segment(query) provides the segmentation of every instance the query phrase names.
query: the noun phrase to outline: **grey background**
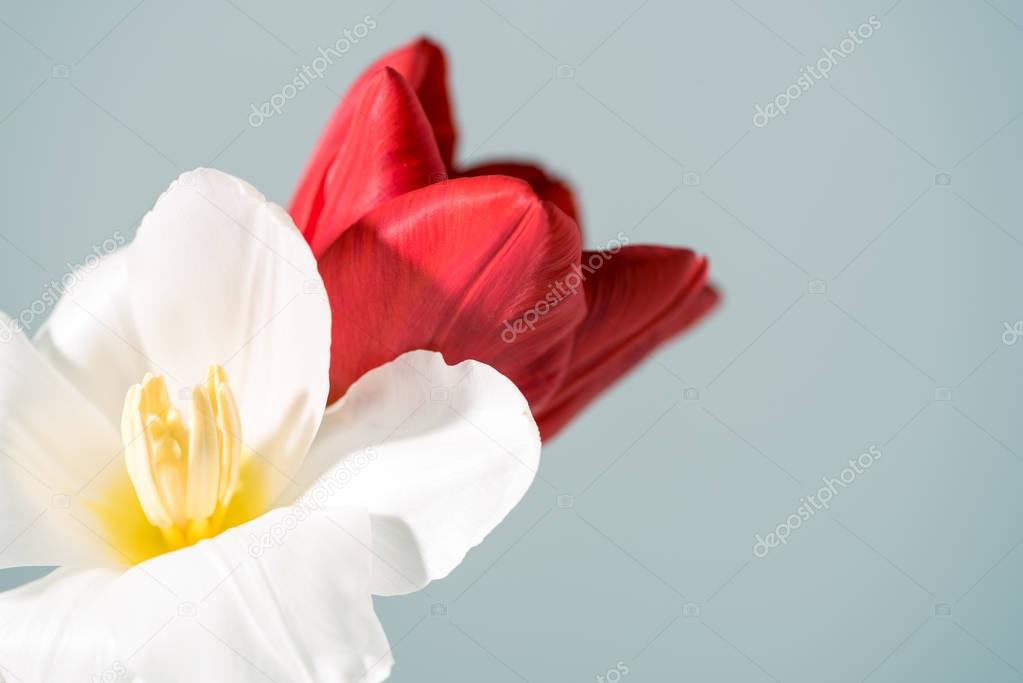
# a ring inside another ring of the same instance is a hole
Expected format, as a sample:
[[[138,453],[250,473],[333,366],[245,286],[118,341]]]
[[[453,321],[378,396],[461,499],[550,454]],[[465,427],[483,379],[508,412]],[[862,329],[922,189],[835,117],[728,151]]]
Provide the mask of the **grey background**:
[[[450,55],[462,160],[514,155],[541,160],[572,181],[580,193],[588,245],[598,247],[622,230],[634,241],[686,245],[708,254],[726,302],[700,329],[656,355],[546,447],[540,476],[520,507],[452,576],[419,595],[377,602],[397,659],[394,681],[593,681],[622,662],[633,681],[1011,681],[1023,679],[1023,518],[1020,408],[1023,344],[1003,344],[1004,324],[1023,319],[1021,164],[1023,149],[1023,4],[1014,0],[886,0],[542,2],[499,0],[280,3],[217,0],[80,3],[0,2],[0,206],[0,306],[13,316],[117,229],[128,235],[159,193],[181,170],[209,164],[245,178],[283,205],[339,93],[371,59],[423,32],[444,43]],[[784,522],[805,497],[872,445],[884,456],[763,560],[752,556],[753,538]],[[368,13],[379,25],[318,82],[257,129],[247,115]],[[767,103],[872,14],[883,26],[767,127],[752,126],[753,105]],[[0,572],[0,585],[15,585],[30,573]]]

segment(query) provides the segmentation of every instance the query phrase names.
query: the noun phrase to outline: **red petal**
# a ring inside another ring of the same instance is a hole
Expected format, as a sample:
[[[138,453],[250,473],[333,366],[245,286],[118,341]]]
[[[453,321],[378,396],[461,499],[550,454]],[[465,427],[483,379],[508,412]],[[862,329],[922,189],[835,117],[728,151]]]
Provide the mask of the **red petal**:
[[[298,227],[308,236],[309,231],[314,229],[324,205],[324,182],[328,172],[348,135],[368,82],[380,71],[388,67],[400,73],[409,83],[419,99],[434,134],[441,158],[446,166],[450,166],[455,140],[455,133],[447,91],[445,57],[439,47],[425,39],[420,39],[385,56],[375,62],[354,82],[335,110],[315,148],[290,205],[289,210]]]
[[[447,67],[444,53],[441,48],[427,39],[422,38],[407,46],[394,52],[378,61],[377,65],[387,65],[401,73],[409,82],[417,94],[433,130],[442,159],[449,169],[452,165],[456,136],[447,84]]]
[[[542,202],[524,182],[500,176],[448,180],[404,195],[372,210],[337,240],[318,262],[331,302],[333,321],[330,401],[337,399],[363,373],[411,349],[428,349],[442,352],[449,363],[475,358],[493,366],[515,382],[536,411],[541,408],[562,380],[574,340],[573,332],[586,313],[583,292],[555,286],[570,281],[580,254],[579,232],[574,222],[550,203]],[[524,323],[513,327],[527,311],[532,330]]]
[[[554,397],[537,418],[545,439],[551,437],[601,392],[621,377],[662,343],[687,328],[715,306],[720,296],[707,283],[708,265],[706,259],[688,250],[649,246],[628,246],[616,254],[606,253],[598,260],[595,252],[583,252],[582,266],[600,264],[588,273],[585,288],[588,308],[586,319],[577,330],[576,343],[568,372]]]
[[[573,191],[568,185],[557,179],[550,176],[540,167],[528,164],[513,162],[496,162],[469,168],[460,172],[460,176],[473,177],[484,175],[504,175],[519,178],[529,183],[540,198],[552,202],[579,224],[579,215]]]
[[[433,134],[419,101],[406,80],[396,71],[388,67],[376,73],[366,82],[350,128],[325,176],[323,183],[323,206],[315,225],[308,227],[305,234],[317,258],[336,240],[339,235],[369,210],[395,197],[445,178],[445,168],[439,154]]]

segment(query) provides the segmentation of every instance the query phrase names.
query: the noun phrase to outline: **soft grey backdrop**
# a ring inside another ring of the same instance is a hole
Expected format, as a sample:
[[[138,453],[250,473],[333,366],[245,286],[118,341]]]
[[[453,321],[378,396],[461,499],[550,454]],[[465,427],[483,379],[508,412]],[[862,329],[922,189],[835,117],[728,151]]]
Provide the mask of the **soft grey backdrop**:
[[[283,3],[259,0],[0,2],[0,206],[0,306],[12,316],[38,298],[47,284],[117,230],[129,235],[160,192],[183,170],[209,164],[245,178],[284,204],[338,95],[369,60],[423,32],[444,43],[450,56],[462,160],[514,155],[541,160],[571,180],[580,193],[588,244],[597,248],[622,230],[634,241],[686,245],[708,254],[726,303],[702,328],[656,355],[546,447],[540,476],[521,506],[452,576],[417,596],[377,601],[397,659],[394,681],[618,681],[617,665],[629,681],[1015,681],[1023,679],[1023,498],[1023,430],[1020,426],[1023,345],[1004,328],[1023,318],[1021,162],[1023,155],[1023,4],[1015,0],[798,0],[567,2],[496,0]],[[249,125],[250,105],[262,103],[367,14],[378,26],[315,84],[257,129]],[[785,522],[807,496],[873,445],[883,456],[763,560],[753,556],[754,538]],[[753,126],[754,106],[771,100],[872,15],[882,26],[766,127]],[[17,584],[30,574],[0,572],[0,586]]]

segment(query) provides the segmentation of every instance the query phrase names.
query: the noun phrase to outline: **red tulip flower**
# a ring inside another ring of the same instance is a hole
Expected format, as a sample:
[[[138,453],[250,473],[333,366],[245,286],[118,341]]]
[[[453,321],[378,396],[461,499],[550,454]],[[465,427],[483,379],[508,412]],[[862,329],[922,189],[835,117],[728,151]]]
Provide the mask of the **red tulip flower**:
[[[570,189],[538,168],[513,162],[458,169],[453,159],[456,136],[448,94],[445,55],[435,44],[421,39],[378,60],[356,80],[331,117],[292,200],[290,213],[314,251],[330,300],[333,319],[329,401],[337,400],[362,374],[412,349],[441,351],[450,364],[471,358],[491,365],[513,381],[528,400],[544,438],[552,436],[593,399],[659,345],[696,322],[716,304],[719,295],[707,284],[707,259],[683,248],[625,245],[627,238],[601,252],[582,251],[575,200]]]

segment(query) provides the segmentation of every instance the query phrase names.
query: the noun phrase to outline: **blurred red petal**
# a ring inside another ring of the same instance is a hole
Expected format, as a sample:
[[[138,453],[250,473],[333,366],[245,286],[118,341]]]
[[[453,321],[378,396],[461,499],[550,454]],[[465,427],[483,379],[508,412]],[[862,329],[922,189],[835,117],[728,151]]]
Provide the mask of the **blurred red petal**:
[[[433,134],[419,101],[406,80],[395,70],[386,67],[369,78],[364,87],[351,126],[326,174],[323,183],[323,205],[315,225],[309,226],[305,234],[317,258],[349,227],[369,210],[391,199],[444,178],[445,168],[439,154]]]
[[[447,69],[444,54],[438,46],[425,39],[419,39],[380,58],[362,73],[338,104],[313,152],[290,204],[289,211],[298,226],[308,238],[310,231],[314,231],[327,199],[324,185],[330,169],[350,132],[369,82],[385,68],[392,68],[406,79],[417,96],[432,130],[441,159],[446,167],[450,167],[455,141],[455,132],[447,88]]]
[[[374,209],[344,233],[321,257],[319,265],[331,302],[333,325],[330,401],[336,400],[361,374],[411,349],[428,349],[442,352],[449,364],[471,358],[490,364],[515,382],[535,410],[540,410],[561,382],[574,341],[574,331],[586,314],[583,292],[553,287],[569,278],[578,264],[580,243],[577,225],[554,205],[540,200],[525,182],[501,176],[448,180],[404,195]]]
[[[708,265],[706,259],[688,250],[651,246],[627,246],[616,254],[606,253],[585,282],[587,316],[576,332],[576,342],[568,371],[555,396],[538,416],[542,434],[547,439],[558,431],[600,393],[620,378],[664,342],[686,329],[714,307],[720,297],[707,283]],[[582,265],[590,264],[590,257],[601,252],[583,252]]]
[[[447,68],[445,55],[441,48],[424,37],[378,61],[378,65],[385,65],[395,69],[407,79],[417,94],[433,130],[442,159],[447,167],[451,168],[456,140],[456,132],[447,84]]]
[[[579,213],[572,189],[565,183],[548,175],[541,167],[529,164],[514,162],[494,162],[469,168],[458,173],[462,176],[473,177],[484,175],[504,175],[519,178],[529,183],[540,198],[551,202],[579,224]]]

